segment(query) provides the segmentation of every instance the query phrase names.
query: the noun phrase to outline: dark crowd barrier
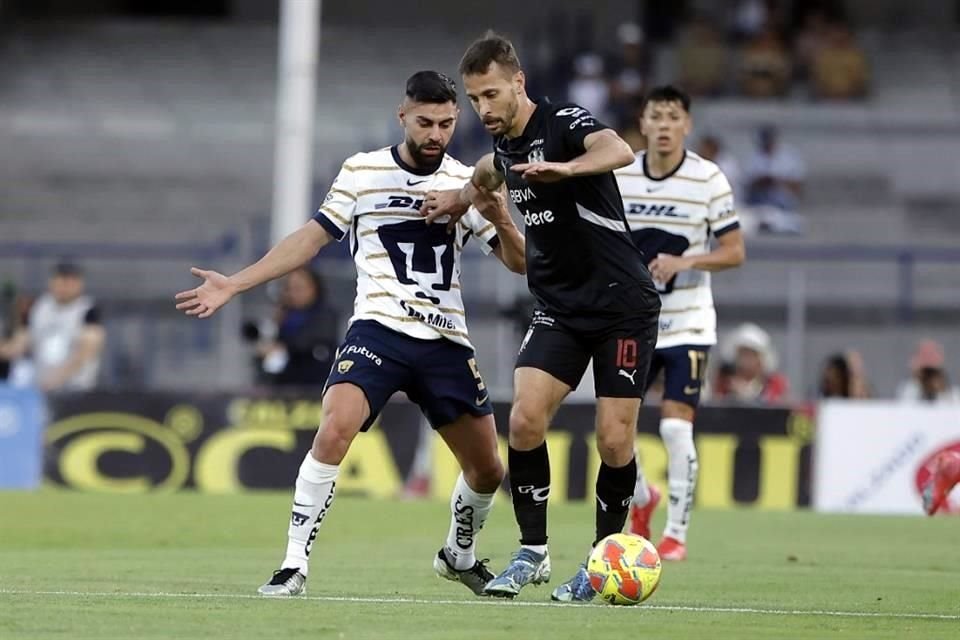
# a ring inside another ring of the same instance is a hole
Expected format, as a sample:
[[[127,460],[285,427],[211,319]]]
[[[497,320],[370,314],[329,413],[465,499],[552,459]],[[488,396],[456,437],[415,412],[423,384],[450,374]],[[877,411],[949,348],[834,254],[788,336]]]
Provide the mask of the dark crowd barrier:
[[[306,396],[157,393],[76,393],[50,398],[51,422],[45,432],[45,477],[48,483],[77,489],[128,492],[194,490],[217,493],[264,489],[290,489],[322,415],[321,403]],[[696,496],[698,506],[720,508],[741,505],[765,509],[788,509],[809,504],[809,461],[812,426],[806,414],[780,409],[705,407],[699,411],[695,430],[700,460],[700,475]],[[412,463],[422,418],[415,406],[399,401],[389,404],[372,430],[358,436],[343,466],[337,492],[383,497],[396,496]],[[553,477],[552,499],[573,500],[593,497],[592,481],[599,463],[593,440],[593,404],[564,404],[555,418],[548,437]],[[659,439],[657,407],[644,407],[639,423],[637,446],[646,472],[653,482],[665,481],[667,458]],[[434,438],[433,494],[447,498],[459,470],[439,438]],[[508,404],[499,403],[494,406],[505,460]]]

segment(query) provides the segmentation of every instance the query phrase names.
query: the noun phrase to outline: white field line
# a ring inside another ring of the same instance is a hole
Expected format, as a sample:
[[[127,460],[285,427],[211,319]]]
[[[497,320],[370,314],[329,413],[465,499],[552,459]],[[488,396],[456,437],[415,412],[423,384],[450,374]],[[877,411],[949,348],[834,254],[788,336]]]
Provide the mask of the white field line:
[[[83,598],[114,599],[216,599],[338,602],[366,604],[393,604],[439,606],[554,607],[572,606],[560,603],[519,601],[496,599],[455,600],[390,597],[314,596],[300,596],[293,598],[271,598],[250,594],[212,593],[126,592],[44,591],[16,590],[0,589],[0,596],[74,597]],[[640,612],[646,610],[677,612],[790,616],[921,619],[939,620],[960,620],[960,614],[912,612],[885,612],[830,610],[803,610],[745,607],[695,606],[660,604],[645,604],[635,607],[607,607],[613,609]]]

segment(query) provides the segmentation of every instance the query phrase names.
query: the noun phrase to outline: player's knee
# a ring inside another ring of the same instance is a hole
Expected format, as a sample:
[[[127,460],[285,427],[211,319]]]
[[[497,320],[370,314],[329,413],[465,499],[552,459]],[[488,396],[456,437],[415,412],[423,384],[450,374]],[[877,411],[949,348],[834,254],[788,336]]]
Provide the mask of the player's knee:
[[[630,462],[634,455],[635,442],[633,430],[624,427],[615,429],[599,429],[597,434],[596,445],[601,460],[609,466],[620,467]]]
[[[354,438],[361,428],[357,416],[352,415],[348,412],[327,411],[315,437],[312,449],[313,454],[316,459],[327,464],[339,464],[345,456]]]
[[[509,437],[510,445],[516,449],[527,450],[533,449],[541,445],[545,438],[546,426],[546,420],[521,406],[515,405],[511,411],[509,427]]]

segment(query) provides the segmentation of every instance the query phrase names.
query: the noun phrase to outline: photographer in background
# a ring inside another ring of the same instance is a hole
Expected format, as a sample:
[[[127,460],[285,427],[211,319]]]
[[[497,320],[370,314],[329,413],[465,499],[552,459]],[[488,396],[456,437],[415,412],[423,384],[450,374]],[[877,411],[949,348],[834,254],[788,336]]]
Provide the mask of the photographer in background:
[[[37,385],[45,391],[75,391],[93,389],[96,385],[106,337],[99,309],[92,298],[85,294],[85,279],[83,271],[77,264],[62,262],[55,266],[48,282],[48,291],[37,300],[30,310],[27,324],[15,329],[9,339],[0,341],[0,360],[11,362],[30,354],[35,368]]]
[[[338,319],[332,309],[326,304],[324,287],[320,276],[308,268],[304,267],[291,272],[284,280],[277,307],[271,319],[261,323],[246,322],[243,337],[256,343],[256,354],[261,378],[270,384],[281,386],[310,386],[323,387],[334,359],[340,329]]]

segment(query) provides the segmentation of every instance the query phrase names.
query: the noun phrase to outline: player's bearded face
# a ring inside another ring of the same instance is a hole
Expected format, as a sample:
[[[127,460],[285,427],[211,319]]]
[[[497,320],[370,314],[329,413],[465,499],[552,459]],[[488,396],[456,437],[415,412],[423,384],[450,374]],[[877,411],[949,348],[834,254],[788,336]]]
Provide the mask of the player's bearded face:
[[[442,160],[454,131],[458,110],[452,102],[443,104],[416,104],[408,105],[401,115],[405,133],[405,146],[418,165],[427,167],[439,165]]]
[[[648,150],[667,155],[682,147],[685,137],[689,134],[691,125],[689,115],[679,102],[651,102],[645,107],[641,121],[641,129],[648,141]]]
[[[464,86],[471,103],[489,134],[496,136],[506,134],[512,127],[519,109],[520,81],[499,67],[496,63],[492,63],[486,73],[464,76]]]

